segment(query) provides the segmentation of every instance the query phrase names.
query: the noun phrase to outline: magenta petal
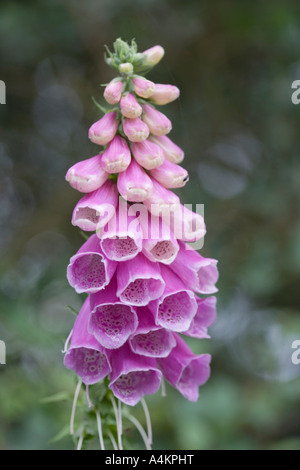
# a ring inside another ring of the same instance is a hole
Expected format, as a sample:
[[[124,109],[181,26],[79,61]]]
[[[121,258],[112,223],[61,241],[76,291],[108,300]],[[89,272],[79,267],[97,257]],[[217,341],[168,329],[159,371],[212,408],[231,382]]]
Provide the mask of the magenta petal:
[[[117,183],[118,189],[123,198],[128,201],[135,202],[141,202],[150,197],[152,193],[153,184],[150,178],[147,174],[136,161],[132,159],[131,163],[125,171],[119,174]]]
[[[131,307],[122,303],[116,296],[116,283],[114,278],[109,285],[102,291],[96,294],[92,294],[90,299],[92,310],[89,321],[88,330],[97,340],[104,347],[108,349],[113,349],[118,348],[124,344],[132,333],[134,333],[137,327],[138,322],[137,315],[134,309]]]
[[[175,260],[170,264],[170,268],[179,276],[186,287],[198,293],[205,294],[212,294],[218,291],[215,285],[218,279],[217,260],[203,257],[198,252],[194,250],[188,245],[182,242],[179,242],[180,249]]]
[[[192,321],[190,326],[187,331],[181,332],[185,335],[196,338],[211,338],[207,333],[207,328],[215,322],[216,316],[216,297],[212,296],[204,299],[197,298],[198,309],[196,314]]]
[[[116,111],[111,111],[106,114],[100,119],[91,126],[88,134],[91,141],[99,145],[105,145],[109,143],[114,137],[117,131],[119,124],[118,116]]]
[[[184,397],[193,402],[197,401],[199,394],[198,388],[206,382],[210,375],[210,365],[211,357],[209,354],[195,355],[192,352],[181,338],[175,334],[177,346],[173,348],[170,354],[167,358],[157,359],[157,362],[164,376]]]
[[[160,385],[161,373],[157,368],[154,359],[134,354],[130,349],[128,343],[122,347],[116,350],[112,351],[109,357],[109,361],[112,369],[111,376],[111,381],[109,387],[113,392],[115,396],[123,402],[131,406],[135,405],[146,395],[155,393],[158,389]]]
[[[77,293],[94,293],[102,289],[107,285],[108,285],[117,267],[117,263],[106,258],[100,248],[100,244],[96,234],[94,234],[85,242],[74,256],[70,258],[70,263],[67,268],[67,278],[71,286],[75,289]]]
[[[100,244],[104,253],[109,259],[117,261],[125,261],[134,258],[142,249],[142,243],[143,234],[139,223],[136,217],[128,215],[129,207],[126,202],[120,199],[119,205],[116,213],[116,217],[113,217],[105,227],[98,233],[98,237],[101,239]]]
[[[67,368],[72,370],[79,376],[80,376],[83,382],[88,385],[96,383],[100,381],[109,374],[111,370],[104,349],[96,340],[93,336],[88,333],[87,326],[90,313],[90,307],[89,296],[85,301],[76,319],[73,330],[70,347],[65,356],[64,363]]]
[[[78,202],[74,209],[72,217],[72,224],[79,227],[85,231],[94,231],[99,229],[105,225],[115,213],[115,209],[118,202],[118,193],[116,184],[110,180],[108,180],[97,190],[87,194],[82,198]]]
[[[140,253],[133,259],[119,264],[117,270],[117,278],[118,284],[117,295],[121,301],[128,305],[146,306],[151,300],[159,298],[162,294],[164,290],[165,284],[160,272],[160,269],[157,263],[152,263]]]
[[[148,307],[155,316],[156,320],[156,324],[168,329],[179,332],[187,330],[190,326],[191,322],[197,311],[197,305],[196,298],[193,292],[187,289],[178,277],[167,267],[167,266],[161,265],[161,273],[165,281],[166,285],[165,291],[159,299],[149,303]]]

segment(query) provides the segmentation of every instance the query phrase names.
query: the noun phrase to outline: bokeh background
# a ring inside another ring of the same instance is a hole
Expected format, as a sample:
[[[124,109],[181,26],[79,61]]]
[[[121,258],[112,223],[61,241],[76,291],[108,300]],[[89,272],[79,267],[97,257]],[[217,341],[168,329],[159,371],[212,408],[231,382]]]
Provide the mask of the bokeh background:
[[[211,380],[202,388],[197,404],[190,403],[168,386],[166,399],[158,394],[147,399],[152,417],[155,449],[300,449],[300,366],[291,363],[292,342],[300,338],[300,221],[299,217],[300,169],[300,107],[291,103],[291,83],[300,77],[300,6],[298,1],[222,0],[85,0],[44,0],[26,1],[0,0],[0,79],[6,81],[7,105],[0,105],[0,221],[1,268],[0,273],[0,337],[7,345],[7,365],[0,365],[0,449],[73,449],[72,438],[53,439],[69,422],[71,405],[68,399],[49,404],[44,398],[53,394],[73,395],[75,376],[63,367],[61,349],[75,319],[66,305],[79,309],[83,299],[75,294],[65,279],[66,264],[82,243],[81,235],[70,223],[72,209],[80,196],[63,179],[69,166],[96,153],[95,147],[87,138],[87,129],[101,115],[90,97],[103,101],[101,85],[115,76],[103,61],[104,43],[111,47],[117,37],[130,41],[134,36],[141,51],[158,43],[165,48],[165,59],[147,76],[153,81],[178,85],[181,91],[181,98],[163,109],[173,122],[171,138],[186,151],[185,165],[190,173],[190,183],[179,192],[184,203],[204,203],[207,232],[202,254],[219,259],[218,321],[210,331],[212,339],[190,342],[195,353],[209,352],[213,355]],[[143,421],[141,409],[137,406],[133,413]],[[141,447],[138,436],[132,435],[132,442]]]

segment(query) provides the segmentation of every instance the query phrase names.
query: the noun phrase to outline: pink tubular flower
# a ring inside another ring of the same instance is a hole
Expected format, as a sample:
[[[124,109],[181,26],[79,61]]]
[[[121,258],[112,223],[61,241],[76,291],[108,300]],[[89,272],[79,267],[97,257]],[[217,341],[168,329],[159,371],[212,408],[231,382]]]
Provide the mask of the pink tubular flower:
[[[134,91],[137,95],[141,97],[146,99],[150,97],[154,92],[155,90],[155,85],[153,82],[142,77],[137,77],[132,80]]]
[[[165,287],[165,283],[161,275],[159,266],[155,263],[152,263],[140,253],[133,259],[119,264],[117,268],[117,280],[118,286],[117,291],[117,295],[124,304],[128,305],[145,306],[152,300],[159,298],[162,294]]]
[[[138,307],[137,311],[139,322],[137,329],[134,334],[130,337],[129,342],[131,349],[135,354],[139,354],[143,356],[154,357],[167,357],[170,353],[171,349],[176,345],[176,340],[170,331],[160,327],[155,324],[153,314],[145,307]]]
[[[89,130],[89,139],[94,143],[100,145],[105,145],[109,143],[114,137],[117,131],[119,124],[119,122],[116,111],[111,111],[106,114],[99,120],[92,125]]]
[[[149,140],[145,140],[142,142],[132,143],[131,148],[133,155],[137,163],[141,166],[147,170],[151,170],[155,168],[160,166],[163,162],[165,157],[164,158],[164,153],[162,149],[157,145]]]
[[[198,309],[196,314],[194,317],[188,330],[182,332],[183,334],[191,337],[200,339],[205,338],[211,338],[207,333],[207,328],[213,324],[216,318],[216,297],[212,296],[203,299],[197,298]]]
[[[169,161],[170,160],[165,159],[163,163],[158,167],[154,169],[150,170],[150,175],[166,188],[179,188],[185,186],[185,185],[189,179],[188,173],[185,169],[174,163]]]
[[[179,245],[168,224],[165,223],[164,220],[151,214],[147,214],[147,218],[140,218],[141,221],[144,239],[143,240],[143,253],[151,262],[160,262],[164,264],[169,264],[173,262],[177,255],[179,249]]]
[[[127,143],[125,139],[118,135],[116,135],[111,141],[105,150],[102,155],[101,161],[101,165],[104,170],[109,173],[118,173],[126,170],[130,163],[131,159],[131,154]]]
[[[86,160],[80,161],[68,169],[65,179],[69,182],[70,186],[79,191],[85,193],[91,192],[96,190],[100,188],[107,180],[110,174],[103,170],[101,166],[101,155],[97,155],[93,157]]]
[[[64,359],[64,363],[67,368],[72,370],[79,376],[86,385],[90,385],[99,382],[111,372],[111,369],[106,356],[104,348],[100,345],[94,337],[88,333],[87,326],[90,313],[90,301],[89,296],[85,301],[76,319],[72,334],[70,347],[67,352]]]
[[[144,64],[147,65],[153,66],[157,65],[164,55],[165,52],[162,46],[158,45],[156,45],[142,52],[145,56]]]
[[[118,189],[121,195],[125,200],[133,202],[141,202],[150,197],[152,193],[153,185],[151,179],[147,174],[133,158],[128,168],[124,172],[119,175],[117,183]]]
[[[104,253],[110,260],[119,261],[125,261],[133,258],[142,250],[143,242],[143,235],[142,230],[136,217],[128,215],[128,205],[120,200],[116,215],[116,216],[111,219],[106,226],[101,229],[97,234],[100,239],[100,245]]]
[[[111,181],[113,180],[108,180],[96,191],[94,191],[83,196],[75,206],[72,217],[72,224],[79,227],[85,231],[93,231],[102,228],[110,219],[115,213],[118,201],[118,193],[116,184]]]
[[[171,217],[167,220],[170,226],[173,231],[176,238],[183,241],[190,242],[194,242],[200,240],[205,236],[206,232],[206,228],[203,216],[196,212],[194,212],[188,208],[180,204],[179,208],[169,216]]]
[[[77,293],[94,293],[104,288],[109,284],[116,269],[117,263],[106,258],[100,248],[99,240],[96,234],[94,234],[85,242],[75,255],[71,257],[70,262],[67,268],[67,280]]]
[[[182,162],[184,158],[184,154],[183,150],[174,143],[169,137],[165,136],[152,136],[154,135],[150,136],[150,140],[154,143],[160,146],[164,152],[165,158],[170,161],[174,163],[178,164]]]
[[[153,188],[152,193],[150,197],[143,201],[148,210],[152,214],[158,216],[162,214],[167,217],[174,211],[178,210],[180,204],[180,200],[178,196],[172,192],[165,188],[159,183],[152,178]]]
[[[192,352],[181,338],[177,335],[175,335],[177,346],[173,348],[170,354],[167,358],[157,359],[157,362],[165,378],[169,382],[187,399],[194,402],[198,400],[199,393],[198,388],[208,380],[210,375],[210,365],[211,357],[209,354],[195,355]]]
[[[150,98],[151,102],[157,105],[165,105],[173,101],[178,98],[180,93],[179,89],[175,86],[166,84],[155,84],[155,90],[153,94],[152,94]]]
[[[169,133],[172,128],[172,124],[170,120],[162,113],[154,108],[154,107],[147,104],[142,105],[143,110],[142,119],[147,125],[151,133],[156,136],[161,136]]]
[[[112,105],[116,104],[120,101],[122,93],[123,87],[123,82],[119,77],[117,78],[112,80],[105,88],[104,93],[104,97],[107,102]]]
[[[116,282],[114,278],[107,287],[102,291],[90,296],[91,310],[88,326],[88,330],[104,348],[111,349],[115,349],[120,347],[126,342],[130,335],[134,333],[138,325],[138,321],[136,311],[130,306],[123,303],[116,295]]]
[[[180,249],[175,260],[170,264],[170,268],[176,273],[189,289],[201,294],[212,294],[218,291],[215,285],[218,279],[217,260],[203,257],[189,246],[182,242],[179,242]]]
[[[196,297],[192,291],[188,290],[181,280],[167,266],[161,265],[161,273],[166,285],[163,293],[160,298],[149,303],[148,308],[154,314],[156,324],[173,331],[181,332],[187,330],[190,326],[192,320],[196,314],[197,310],[197,306]]]
[[[138,117],[137,118],[131,119],[126,118],[123,122],[123,128],[124,132],[128,139],[132,142],[141,142],[147,139],[149,135],[149,129],[147,125]]]
[[[122,115],[127,118],[131,118],[132,119],[138,117],[142,114],[142,108],[135,97],[132,93],[128,93],[123,95],[120,101],[120,106]]]
[[[131,406],[135,405],[146,395],[155,393],[159,389],[161,378],[161,372],[156,366],[155,359],[135,354],[131,350],[128,344],[125,344],[122,348],[112,351],[109,356],[109,362],[112,370],[109,387],[113,392],[115,396],[123,402]]]

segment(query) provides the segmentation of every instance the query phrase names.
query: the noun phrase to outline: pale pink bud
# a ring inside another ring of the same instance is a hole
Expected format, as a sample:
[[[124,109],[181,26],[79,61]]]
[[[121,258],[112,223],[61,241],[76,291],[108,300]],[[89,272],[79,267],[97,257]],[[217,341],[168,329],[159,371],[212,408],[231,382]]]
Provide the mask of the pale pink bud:
[[[172,85],[166,84],[155,84],[155,90],[153,94],[152,94],[150,98],[151,102],[152,102],[157,105],[164,105],[169,103],[173,101],[179,97],[180,91],[177,87]]]
[[[189,179],[188,173],[185,169],[178,165],[165,159],[162,165],[150,171],[150,175],[154,178],[166,188],[179,188],[184,186]]]
[[[116,135],[105,150],[102,155],[101,161],[101,165],[104,170],[109,173],[118,173],[124,171],[129,166],[131,159],[131,154],[126,140],[118,135]]]
[[[155,83],[142,77],[137,77],[132,80],[134,90],[137,95],[141,97],[146,99],[148,98],[154,93],[155,89]]]
[[[125,134],[131,142],[141,142],[145,140],[149,135],[149,129],[147,125],[138,117],[137,118],[131,119],[124,119],[123,124],[123,129]]]
[[[151,170],[159,166],[163,163],[164,159],[164,153],[160,146],[148,140],[144,140],[143,142],[132,143],[131,148],[133,155],[138,164],[147,170]]]
[[[97,155],[93,157],[76,163],[76,164],[69,168],[65,178],[73,188],[81,192],[86,193],[96,190],[102,186],[108,178],[109,174],[102,169],[101,164],[101,155]]]
[[[180,204],[180,200],[178,196],[171,191],[165,188],[159,183],[152,178],[153,188],[152,195],[147,199],[143,202],[146,207],[152,214],[157,216],[162,215],[167,218],[168,216],[179,208]]]
[[[169,137],[165,136],[150,136],[150,140],[161,147],[163,149],[164,153],[166,159],[174,163],[181,163],[184,158],[184,154],[183,150],[174,143]]]
[[[113,80],[105,87],[104,93],[104,97],[107,102],[112,105],[116,104],[120,101],[122,93],[123,87],[123,82],[119,79],[118,78]]]
[[[152,193],[153,184],[150,178],[133,158],[128,168],[124,172],[119,175],[117,184],[119,192],[123,198],[129,201],[134,202],[141,202],[150,197]]]
[[[123,95],[120,102],[121,114],[127,118],[134,118],[139,117],[142,113],[142,108],[133,94],[129,93]]]
[[[172,123],[164,114],[157,110],[153,107],[145,104],[143,107],[143,112],[142,119],[147,125],[150,131],[153,135],[160,136],[167,134],[171,131],[172,127]]]
[[[119,121],[117,117],[117,112],[111,111],[104,115],[101,119],[97,121],[90,127],[88,135],[90,140],[94,143],[101,145],[106,145],[112,140],[116,133],[119,125]]]
[[[154,66],[159,63],[159,62],[162,58],[164,56],[164,52],[165,52],[162,46],[158,45],[156,45],[144,51],[143,53],[146,57],[145,58],[144,65]]]

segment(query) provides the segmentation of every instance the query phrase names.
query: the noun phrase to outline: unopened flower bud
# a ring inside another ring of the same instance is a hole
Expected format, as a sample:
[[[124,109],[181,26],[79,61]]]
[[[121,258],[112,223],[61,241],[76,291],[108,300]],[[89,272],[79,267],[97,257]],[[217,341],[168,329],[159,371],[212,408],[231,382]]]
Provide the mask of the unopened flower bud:
[[[182,149],[178,146],[168,137],[164,135],[162,136],[155,136],[151,135],[149,139],[154,143],[158,145],[163,151],[166,159],[174,163],[181,163],[184,158],[184,153]]]
[[[172,123],[164,114],[157,110],[153,107],[145,104],[143,107],[143,112],[142,119],[147,125],[152,135],[161,136],[167,134],[171,131],[172,127]]]
[[[154,143],[149,140],[145,140],[142,142],[131,143],[131,149],[134,157],[137,163],[147,170],[151,170],[159,166],[163,163],[164,159],[164,153],[160,146]]]
[[[124,119],[123,124],[123,129],[125,134],[131,142],[141,142],[148,138],[150,132],[148,127],[138,116],[137,118],[131,119]]]
[[[120,101],[120,106],[122,115],[127,118],[131,118],[132,119],[138,117],[142,114],[142,108],[133,94],[129,93],[128,93],[124,95],[123,95]]]
[[[123,82],[118,78],[113,80],[105,87],[104,93],[104,97],[107,102],[112,105],[116,104],[120,101],[122,93],[123,87]]]
[[[89,139],[94,143],[101,145],[105,145],[109,143],[114,137],[118,129],[119,121],[117,117],[117,112],[111,111],[104,115],[101,119],[97,121],[90,127],[89,132]]]
[[[127,143],[125,139],[118,135],[116,135],[105,150],[102,155],[101,161],[101,165],[104,170],[109,173],[119,173],[125,170],[129,166],[131,159],[131,154]]]
[[[69,169],[66,175],[66,179],[73,188],[81,192],[86,193],[96,190],[102,186],[109,177],[109,173],[103,170],[101,166],[101,156],[100,154],[88,159],[78,162]]]
[[[142,77],[137,77],[132,80],[132,81],[135,93],[139,96],[146,99],[148,98],[154,93],[155,89],[155,85],[153,82]]]
[[[153,185],[151,179],[146,173],[133,158],[130,164],[126,171],[125,171],[119,175],[117,185],[119,191],[123,198],[129,201],[134,202],[141,202],[150,197],[152,192]]]
[[[159,62],[162,58],[164,56],[164,52],[165,52],[162,46],[158,45],[157,45],[142,52],[145,56],[145,60],[144,63],[145,65],[154,66],[159,63]]]
[[[166,84],[155,84],[155,90],[153,94],[152,94],[150,98],[151,102],[152,102],[157,105],[165,105],[173,101],[178,98],[180,93],[179,89],[175,86]]]
[[[154,178],[166,188],[179,188],[184,186],[189,179],[188,173],[185,169],[178,165],[169,161],[169,160],[165,159],[162,165],[150,171],[150,175]]]
[[[119,65],[118,69],[120,73],[129,74],[133,73],[133,66],[132,64],[128,62],[129,63],[123,63]]]

